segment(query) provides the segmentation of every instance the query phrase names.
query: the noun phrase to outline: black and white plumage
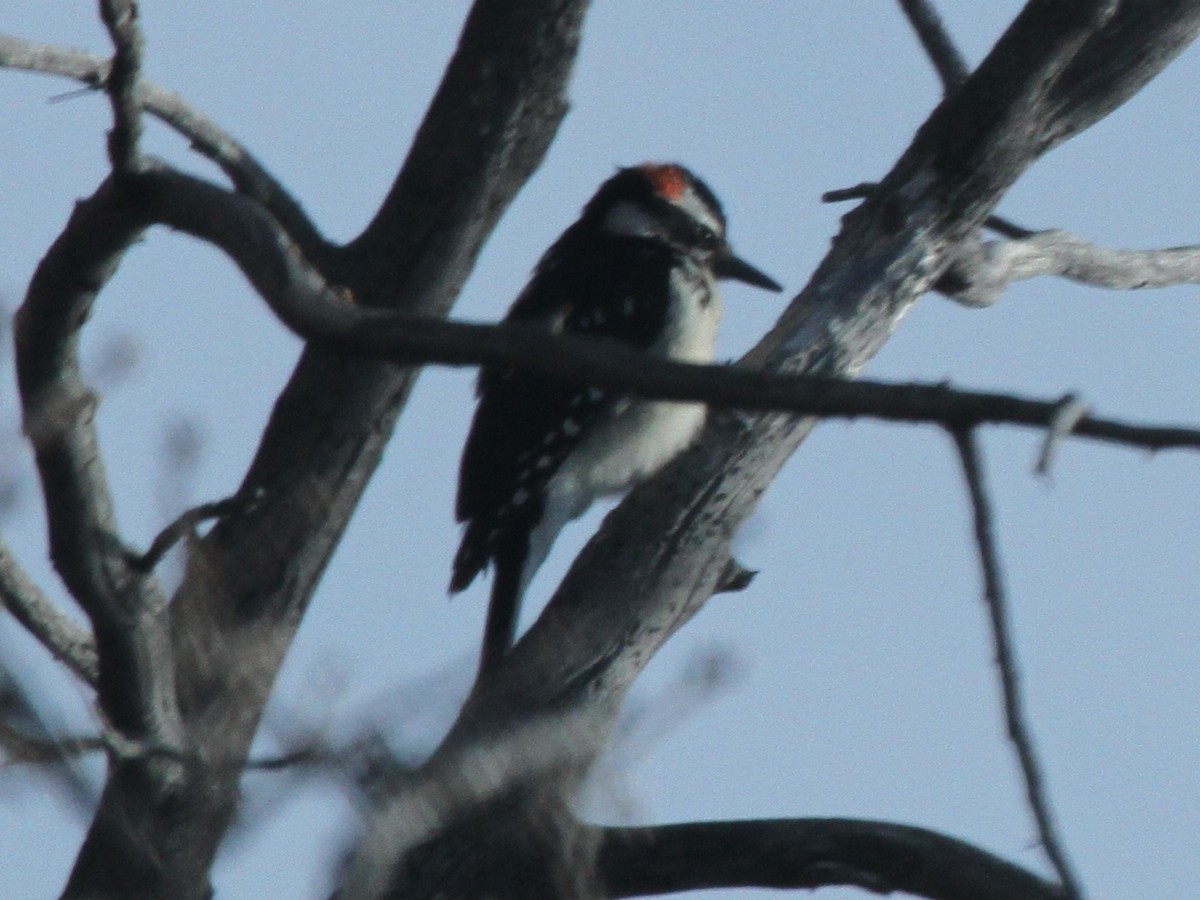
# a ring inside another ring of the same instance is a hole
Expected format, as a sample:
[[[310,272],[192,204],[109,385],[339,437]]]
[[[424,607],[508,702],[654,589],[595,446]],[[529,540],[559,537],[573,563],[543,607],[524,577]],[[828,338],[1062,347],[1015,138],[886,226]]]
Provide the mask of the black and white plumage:
[[[466,527],[453,566],[450,592],[462,591],[491,562],[494,576],[480,671],[492,668],[512,644],[521,596],[561,528],[601,496],[623,491],[654,473],[691,443],[706,418],[704,404],[639,400],[617,392],[559,381],[534,372],[499,366],[483,367],[477,385],[478,404],[461,461],[456,516]],[[716,279],[733,278],[767,289],[781,290],[777,283],[733,255],[725,239],[725,216],[712,190],[685,168],[672,164],[647,164],[620,170],[600,187],[577,220],[542,257],[532,278],[507,315],[506,321],[543,321],[554,332],[612,338],[653,355],[694,362],[710,362],[721,308]]]

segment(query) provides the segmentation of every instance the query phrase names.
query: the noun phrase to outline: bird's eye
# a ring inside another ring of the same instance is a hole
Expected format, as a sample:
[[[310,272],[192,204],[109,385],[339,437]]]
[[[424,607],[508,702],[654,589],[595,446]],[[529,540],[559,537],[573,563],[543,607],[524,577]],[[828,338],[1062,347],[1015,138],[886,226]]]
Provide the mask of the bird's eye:
[[[721,242],[720,239],[712,229],[701,223],[693,220],[693,235],[696,245],[708,249],[713,249],[719,246]]]

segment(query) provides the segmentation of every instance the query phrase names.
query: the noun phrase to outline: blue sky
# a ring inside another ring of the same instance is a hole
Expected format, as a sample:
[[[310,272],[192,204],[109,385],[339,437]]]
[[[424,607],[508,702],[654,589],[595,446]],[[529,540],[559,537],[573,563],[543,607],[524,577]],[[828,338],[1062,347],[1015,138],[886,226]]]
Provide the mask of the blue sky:
[[[743,562],[762,572],[748,592],[715,598],[646,671],[642,698],[668,686],[695,655],[716,647],[733,656],[737,678],[598,793],[597,814],[651,822],[736,817],[838,815],[892,819],[942,830],[1041,869],[1001,719],[963,489],[950,442],[934,429],[829,422],[801,447],[737,540]],[[500,317],[538,257],[616,164],[678,158],[703,175],[724,200],[737,250],[796,293],[824,252],[845,208],[820,205],[820,193],[883,175],[939,97],[939,86],[895,4],[851,0],[661,3],[603,0],[590,13],[567,120],[545,163],[498,226],[455,312],[482,321]],[[983,437],[1031,719],[1066,842],[1092,897],[1189,898],[1200,852],[1200,556],[1197,552],[1200,459],[1068,442],[1049,479],[1033,475],[1037,434],[993,428]],[[142,3],[149,77],[181,94],[244,142],[295,194],[329,235],[344,240],[362,227],[387,189],[452,48],[467,3],[365,2],[334,12],[327,4]],[[451,517],[457,455],[471,412],[471,372],[427,371],[323,584],[280,680],[277,714],[342,734],[365,714],[389,726],[398,745],[434,736],[469,677],[487,589],[447,601],[444,589],[458,532]],[[231,494],[249,460],[265,415],[300,350],[228,263],[207,246],[158,230],[132,252],[100,299],[84,345],[85,359],[100,359],[113,341],[134,341],[133,373],[107,391],[98,417],[123,529],[134,544],[146,544],[168,516],[157,458],[165,427],[194,422],[204,439],[191,496],[197,502]],[[1101,413],[1141,420],[1196,422],[1196,287],[1114,294],[1043,279],[1016,286],[991,310],[964,310],[934,296],[922,299],[867,371],[872,378],[931,380],[1052,397],[1076,390]],[[1028,227],[1064,227],[1112,246],[1151,247],[1200,242],[1197,84],[1200,58],[1193,48],[1118,113],[1036,165],[1006,197],[999,211]],[[48,104],[72,85],[51,78],[0,72],[0,296],[10,310],[76,198],[91,192],[103,174],[107,105],[94,95]],[[328,789],[303,790],[223,856],[215,875],[219,896],[316,897],[350,811]],[[54,897],[81,837],[81,822],[52,790],[0,772],[0,896]],[[107,52],[91,3],[7,0],[0,32]],[[0,652],[21,669],[57,723],[86,730],[89,705],[10,620],[0,621]],[[977,62],[1021,4],[947,0],[939,5],[968,60]],[[730,284],[719,354],[735,357],[771,325],[784,300]],[[0,523],[15,554],[56,597],[33,493],[19,514]],[[565,534],[530,592],[535,609],[599,521],[595,512]],[[174,136],[152,126],[147,147],[181,165],[217,177]],[[15,400],[5,379],[0,428],[16,428]],[[27,457],[3,462],[29,473]]]

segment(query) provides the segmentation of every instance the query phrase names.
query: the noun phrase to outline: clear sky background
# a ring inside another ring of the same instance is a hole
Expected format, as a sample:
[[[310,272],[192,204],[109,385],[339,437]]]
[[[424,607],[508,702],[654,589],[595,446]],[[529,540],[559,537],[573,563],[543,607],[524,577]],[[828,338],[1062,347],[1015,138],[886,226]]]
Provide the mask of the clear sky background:
[[[635,822],[812,815],[884,818],[938,829],[1044,871],[1004,731],[963,486],[949,440],[934,428],[828,423],[801,447],[737,540],[742,562],[762,572],[748,592],[717,597],[659,654],[633,698],[665,731],[629,742],[592,801],[598,817]],[[863,0],[646,2],[599,0],[590,14],[571,94],[573,107],[543,166],[500,223],[454,313],[479,321],[500,318],[542,251],[617,164],[677,158],[704,175],[725,202],[736,249],[796,293],[823,254],[845,208],[820,205],[820,193],[884,175],[940,96],[939,85],[895,3]],[[1092,897],[1193,900],[1200,852],[1200,526],[1200,459],[1187,453],[1152,455],[1073,441],[1062,447],[1051,478],[1033,475],[1038,434],[990,428],[984,441],[1031,720],[1066,843]],[[142,2],[149,78],[177,91],[255,151],[334,239],[351,238],[367,221],[392,180],[456,40],[466,0],[321,3]],[[367,720],[381,724],[401,749],[434,741],[467,687],[486,600],[483,584],[450,603],[444,593],[458,532],[451,515],[458,454],[472,410],[471,371],[427,371],[323,583],[281,677],[272,719],[344,736]],[[301,349],[223,257],[202,244],[158,229],[129,254],[87,326],[84,355],[94,366],[122,347],[134,367],[106,387],[98,421],[126,537],[144,546],[182,502],[221,498],[236,490],[270,406]],[[1129,419],[1197,423],[1197,287],[1119,294],[1043,279],[1016,286],[991,310],[965,310],[935,296],[922,299],[866,373],[1054,397],[1076,390],[1100,412]],[[1195,103],[1200,54],[1194,47],[1119,112],[1037,164],[1005,198],[999,211],[1027,227],[1064,227],[1111,246],[1152,247],[1200,242],[1200,118]],[[10,311],[75,201],[102,179],[108,107],[100,95],[47,103],[73,85],[47,77],[0,71],[0,296]],[[268,804],[270,775],[250,781],[252,827],[223,854],[214,875],[219,897],[321,898],[327,873],[354,814],[336,792],[316,784]],[[80,842],[84,821],[62,794],[18,771],[0,771],[0,897],[55,897]],[[9,434],[19,427],[6,350],[0,393],[0,477],[18,475],[23,505],[0,522],[19,560],[55,597],[29,455]],[[88,730],[89,701],[9,619],[0,620],[0,651],[62,728]],[[0,32],[109,52],[91,2],[3,0]],[[977,63],[1022,4],[942,0],[939,6],[969,62]],[[786,301],[729,284],[719,354],[732,358],[753,345]],[[675,685],[697,657],[718,653],[734,676],[703,706]],[[160,447],[179,422],[194,426],[203,442],[193,478],[164,475]],[[536,608],[600,519],[594,512],[562,537],[529,596]],[[148,149],[219,180],[176,136],[150,126]]]

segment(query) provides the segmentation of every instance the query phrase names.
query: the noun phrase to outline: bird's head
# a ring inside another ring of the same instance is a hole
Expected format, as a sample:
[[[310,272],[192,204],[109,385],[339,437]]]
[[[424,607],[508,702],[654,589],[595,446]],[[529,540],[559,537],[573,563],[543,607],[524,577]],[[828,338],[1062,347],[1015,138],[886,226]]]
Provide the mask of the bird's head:
[[[707,266],[716,277],[732,279],[772,291],[783,290],[777,282],[734,254],[726,238],[726,219],[719,200],[705,182],[681,165],[670,163],[646,163],[621,169],[604,183],[584,209],[583,218],[604,233],[661,241]]]

